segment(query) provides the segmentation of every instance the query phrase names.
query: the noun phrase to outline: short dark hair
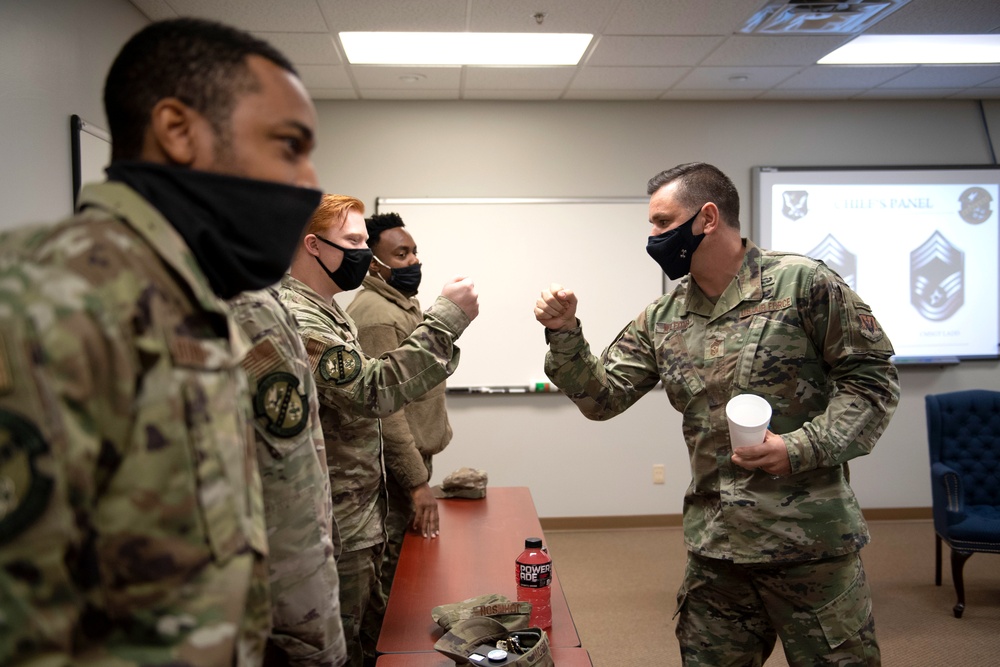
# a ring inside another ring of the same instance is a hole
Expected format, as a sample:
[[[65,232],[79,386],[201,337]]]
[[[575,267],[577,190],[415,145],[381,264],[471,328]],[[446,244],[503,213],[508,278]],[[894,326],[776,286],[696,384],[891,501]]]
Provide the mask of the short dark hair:
[[[248,66],[247,56],[258,55],[297,75],[290,61],[270,44],[245,32],[216,22],[191,18],[180,18],[150,24],[130,38],[118,54],[109,71],[104,87],[104,104],[112,140],[112,159],[135,159],[140,156],[152,109],[162,98],[175,97],[205,116],[224,145],[228,145],[230,131],[229,120],[237,99],[241,94],[256,90],[259,84]]]
[[[680,183],[676,192],[681,203],[693,209],[702,206],[708,202],[713,202],[718,208],[724,222],[731,227],[740,228],[739,216],[740,208],[739,194],[731,179],[715,166],[706,163],[694,162],[679,165],[659,173],[649,180],[647,186],[647,194],[651,196],[664,186],[676,180]]]
[[[365,220],[368,233],[368,239],[367,243],[370,248],[374,249],[378,243],[382,232],[393,228],[406,227],[401,217],[395,211],[381,214],[375,214]]]

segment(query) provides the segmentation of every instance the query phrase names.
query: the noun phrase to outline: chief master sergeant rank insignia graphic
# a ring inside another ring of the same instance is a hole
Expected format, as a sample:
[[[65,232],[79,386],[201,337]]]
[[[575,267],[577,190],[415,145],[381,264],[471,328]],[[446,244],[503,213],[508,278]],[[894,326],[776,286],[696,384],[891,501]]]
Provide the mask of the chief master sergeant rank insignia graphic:
[[[910,253],[911,303],[924,318],[933,321],[940,321],[948,319],[960,309],[964,302],[964,253],[952,245],[939,231],[935,231],[925,243]]]

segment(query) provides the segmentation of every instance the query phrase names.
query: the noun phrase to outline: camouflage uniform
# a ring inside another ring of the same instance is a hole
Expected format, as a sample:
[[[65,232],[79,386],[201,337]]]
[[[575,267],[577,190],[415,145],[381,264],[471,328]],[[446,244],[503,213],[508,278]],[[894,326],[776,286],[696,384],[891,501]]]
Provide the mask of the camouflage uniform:
[[[268,539],[273,628],[268,652],[276,654],[275,662],[310,667],[336,667],[346,662],[346,649],[340,615],[338,575],[335,558],[340,542],[333,516],[327,463],[315,386],[294,319],[281,304],[275,288],[240,294],[229,301],[233,313],[254,346],[243,361],[253,394],[258,465],[263,486]]]
[[[80,214],[53,228],[21,232],[3,242],[7,254],[0,268],[0,481],[7,491],[0,505],[0,664],[147,665],[259,665],[270,625],[263,505],[252,440],[249,388],[240,361],[250,346],[224,303],[216,297],[183,240],[158,212],[124,184],[108,183],[83,189]]]
[[[382,594],[388,597],[405,534],[414,517],[415,511],[410,490],[429,481],[432,474],[432,457],[445,449],[453,436],[446,409],[445,383],[441,383],[400,411],[381,420],[387,470],[388,511],[386,518],[386,546],[381,567]],[[423,320],[419,302],[414,298],[408,298],[379,278],[369,275],[364,280],[364,289],[360,290],[346,310],[358,328],[358,339],[365,354],[373,358],[398,347]]]
[[[714,305],[688,276],[673,292],[650,305],[619,334],[600,359],[591,354],[579,328],[566,332],[548,332],[547,374],[590,419],[606,419],[621,413],[661,380],[672,406],[683,414],[683,434],[690,453],[692,480],[684,499],[684,542],[699,564],[801,564],[853,554],[869,541],[867,527],[850,486],[847,460],[869,453],[885,428],[900,396],[897,375],[889,359],[893,348],[866,304],[833,272],[821,263],[798,255],[766,251],[745,240],[747,250],[741,270]],[[770,429],[785,438],[792,474],[776,479],[761,470],[746,470],[732,463],[725,406],[730,397],[743,393],[759,394],[774,408]],[[835,591],[805,588],[796,603],[808,612],[830,601]],[[841,602],[846,605],[857,587],[867,596],[867,586],[859,574],[846,582]],[[685,588],[681,588],[679,636],[685,624]],[[701,664],[696,655],[687,655],[688,664]],[[706,638],[718,648],[725,642]],[[864,618],[853,629],[860,632]]]
[[[456,369],[460,353],[454,342],[470,322],[462,310],[446,298],[438,298],[414,333],[397,349],[377,359],[367,358],[360,349],[356,326],[336,302],[329,303],[302,282],[287,274],[281,283],[280,298],[296,318],[318,389],[321,420],[329,465],[334,513],[343,543],[343,552],[338,560],[343,625],[352,666],[362,664],[362,648],[372,657],[384,607],[378,577],[384,534],[386,504],[380,420],[444,381]]]

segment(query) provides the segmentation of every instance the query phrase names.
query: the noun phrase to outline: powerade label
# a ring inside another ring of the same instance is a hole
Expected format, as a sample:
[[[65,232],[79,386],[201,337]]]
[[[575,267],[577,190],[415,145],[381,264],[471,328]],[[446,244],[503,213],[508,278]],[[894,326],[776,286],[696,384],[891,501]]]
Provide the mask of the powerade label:
[[[530,564],[518,563],[519,571],[519,585],[523,587],[536,588],[542,588],[550,585],[552,576],[552,567],[551,563],[536,564]]]

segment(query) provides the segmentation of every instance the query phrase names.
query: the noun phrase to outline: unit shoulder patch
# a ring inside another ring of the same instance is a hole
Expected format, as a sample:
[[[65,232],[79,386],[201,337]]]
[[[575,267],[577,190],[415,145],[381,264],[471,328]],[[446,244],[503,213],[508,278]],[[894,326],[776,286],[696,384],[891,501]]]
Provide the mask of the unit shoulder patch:
[[[35,425],[18,415],[8,411],[0,410],[0,544],[10,540],[32,524],[46,509],[53,490],[53,480],[39,472],[35,460],[49,451],[48,445]]]
[[[358,352],[344,345],[330,347],[324,351],[320,359],[319,370],[322,378],[339,385],[348,383],[355,379],[361,370],[362,362]]]
[[[292,373],[282,372],[273,372],[260,379],[254,399],[254,408],[256,417],[264,421],[266,431],[278,437],[287,438],[300,434],[305,427],[308,419],[308,397],[298,392],[299,380]]]
[[[878,342],[884,337],[884,333],[874,315],[867,313],[858,313],[859,326],[859,333],[865,338],[872,342]]]

